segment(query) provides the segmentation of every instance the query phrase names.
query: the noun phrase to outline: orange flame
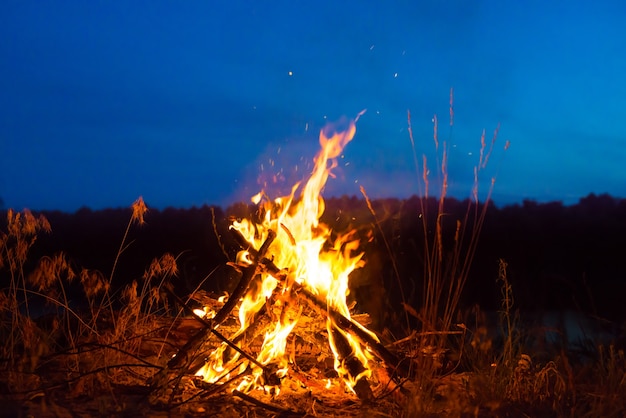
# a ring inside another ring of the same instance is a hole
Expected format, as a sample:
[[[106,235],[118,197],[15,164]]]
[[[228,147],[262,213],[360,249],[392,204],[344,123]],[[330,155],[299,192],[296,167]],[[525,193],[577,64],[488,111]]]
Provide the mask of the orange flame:
[[[351,272],[364,264],[361,253],[357,253],[359,243],[354,230],[333,240],[330,228],[319,220],[324,211],[324,202],[321,193],[344,148],[353,138],[356,132],[356,124],[363,111],[354,120],[350,120],[346,130],[338,130],[335,125],[329,125],[321,130],[319,138],[321,149],[316,156],[314,168],[298,199],[295,195],[301,184],[293,185],[290,195],[278,198],[272,202],[266,199],[263,203],[264,219],[259,225],[247,219],[233,222],[232,227],[238,231],[256,248],[260,248],[271,229],[277,233],[267,252],[272,255],[275,265],[287,272],[286,281],[282,283],[272,309],[280,313],[271,330],[267,333],[257,360],[264,365],[273,363],[286,372],[288,361],[285,352],[288,337],[299,319],[299,313],[286,314],[284,307],[290,303],[289,289],[296,283],[326,303],[328,307],[350,319],[350,312],[345,299],[349,295],[348,278]],[[368,366],[369,355],[356,339],[333,326],[332,321],[327,319],[330,345],[335,356],[335,369],[344,378],[351,389],[359,379],[370,374]],[[260,283],[254,283],[248,293],[241,302],[239,310],[240,333],[248,327],[253,317],[267,302],[278,288],[279,281],[267,274],[262,274]],[[365,370],[357,376],[351,376],[343,366],[331,335],[333,331],[340,331],[351,346],[352,354],[360,360]],[[212,354],[207,364],[197,374],[214,383],[228,367],[220,362],[221,352]],[[261,202],[265,196],[263,191],[252,198],[255,204]],[[244,263],[250,259],[244,254],[237,257]],[[252,372],[258,378],[261,372]],[[254,383],[248,380],[246,385],[250,386]]]

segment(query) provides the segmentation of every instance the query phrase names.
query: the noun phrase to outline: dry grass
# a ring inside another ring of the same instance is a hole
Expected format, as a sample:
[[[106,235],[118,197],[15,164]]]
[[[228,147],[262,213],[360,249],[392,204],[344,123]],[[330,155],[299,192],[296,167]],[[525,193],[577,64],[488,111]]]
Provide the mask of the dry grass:
[[[159,325],[158,319],[165,314],[167,304],[160,289],[166,279],[177,274],[175,258],[168,254],[154,260],[144,275],[140,284],[135,280],[116,295],[110,293],[112,276],[108,278],[98,271],[86,269],[76,272],[63,253],[44,257],[29,271],[25,271],[29,251],[36,242],[37,234],[50,232],[50,226],[44,217],[35,218],[27,209],[18,214],[9,209],[7,216],[7,232],[0,231],[0,264],[2,268],[0,298],[0,338],[6,342],[1,349],[0,392],[6,401],[23,401],[35,398],[55,399],[52,392],[65,391],[63,396],[101,396],[106,392],[112,401],[109,411],[121,408],[113,394],[114,385],[136,381],[139,376],[145,381],[159,366],[150,362],[159,358],[156,352],[147,356],[140,351],[146,340],[154,341]],[[124,250],[130,229],[134,223],[141,224],[146,208],[140,198],[133,205],[133,215],[123,238],[116,262]],[[68,287],[80,290],[79,305],[69,301]]]
[[[514,292],[507,275],[507,263],[500,259],[498,279],[501,291],[501,305],[497,324],[488,323],[486,314],[476,307],[471,318],[459,313],[459,303],[477,247],[496,179],[493,175],[484,202],[479,202],[479,184],[494,151],[499,131],[499,125],[494,131],[491,141],[487,142],[484,130],[481,136],[478,162],[474,168],[474,184],[465,215],[454,220],[446,210],[450,139],[442,141],[439,134],[439,119],[433,116],[433,142],[436,158],[434,171],[425,154],[419,159],[408,113],[408,130],[413,152],[415,168],[419,179],[420,213],[416,214],[421,224],[423,241],[421,247],[423,252],[415,257],[424,261],[422,299],[420,307],[407,305],[396,257],[381,226],[382,221],[362,187],[362,192],[391,260],[403,303],[407,325],[404,349],[414,360],[414,376],[405,386],[412,393],[405,405],[405,416],[622,416],[626,411],[624,403],[625,371],[623,351],[611,347],[608,351],[600,346],[599,358],[586,370],[575,369],[570,363],[571,353],[564,347],[553,347],[553,359],[539,363],[525,342],[534,331],[520,328],[519,316],[514,307]],[[585,373],[593,375],[591,389],[583,390]],[[450,128],[454,123],[453,90],[450,94]],[[409,316],[418,320],[418,330],[409,327]],[[438,184],[436,198],[430,195]],[[509,148],[508,140],[503,147],[504,152]]]
[[[431,164],[424,152],[420,165],[409,111],[408,116],[408,130],[418,182],[420,209],[416,215],[421,225],[422,254],[416,254],[416,258],[423,260],[422,291],[421,307],[417,308],[407,303],[395,256],[380,226],[380,220],[363,188],[361,191],[375,220],[391,260],[405,310],[406,333],[415,335],[412,352],[421,354],[416,356],[416,375],[422,389],[417,401],[420,410],[429,410],[428,404],[435,387],[435,377],[441,371],[444,355],[453,340],[464,344],[467,328],[456,321],[461,296],[466,283],[495,182],[495,175],[491,180],[491,184],[484,202],[479,202],[479,180],[492,154],[498,135],[499,127],[495,129],[491,143],[487,145],[484,130],[481,137],[479,159],[474,169],[474,184],[465,214],[461,219],[453,219],[446,210],[446,200],[448,196],[450,139],[441,141],[439,133],[439,120],[436,114],[433,118],[433,141],[435,157],[434,179],[431,173]],[[454,96],[451,88],[449,107],[449,124],[451,133],[454,123]],[[409,316],[417,318],[419,331],[415,333],[410,326]],[[431,197],[434,182],[438,185],[438,196]],[[436,202],[434,214],[430,203],[434,198]],[[504,148],[510,147],[507,141]]]

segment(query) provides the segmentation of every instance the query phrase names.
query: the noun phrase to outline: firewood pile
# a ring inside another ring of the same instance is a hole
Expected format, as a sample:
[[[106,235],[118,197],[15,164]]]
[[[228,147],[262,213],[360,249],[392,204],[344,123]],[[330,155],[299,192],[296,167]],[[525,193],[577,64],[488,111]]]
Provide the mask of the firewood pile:
[[[193,295],[206,309],[200,314],[170,292],[172,296],[201,326],[172,356],[165,367],[153,376],[150,382],[152,398],[168,405],[195,397],[235,396],[277,414],[316,415],[314,405],[341,405],[348,401],[360,405],[378,405],[391,394],[404,392],[404,379],[410,376],[411,356],[399,355],[389,350],[367,326],[367,315],[353,316],[347,303],[349,274],[364,264],[357,232],[335,233],[319,220],[324,211],[324,204],[320,194],[345,145],[353,138],[359,115],[343,129],[331,124],[320,131],[320,150],[314,160],[315,164],[310,176],[301,189],[299,184],[293,185],[291,195],[271,200],[262,191],[251,199],[256,204],[260,204],[257,219],[232,219],[230,231],[240,250],[234,262],[228,263],[239,275],[238,285],[225,301]],[[289,399],[290,408],[277,406]]]
[[[214,407],[234,408],[233,398],[245,405],[266,411],[269,415],[324,415],[337,413],[336,408],[352,409],[360,415],[364,409],[399,408],[397,402],[404,390],[401,383],[409,374],[409,364],[382,344],[374,334],[366,328],[370,321],[367,314],[353,315],[349,318],[335,310],[304,286],[292,282],[286,290],[287,272],[277,267],[266,252],[275,236],[271,230],[261,248],[256,249],[235,231],[248,262],[231,264],[240,274],[238,286],[224,301],[199,290],[191,297],[205,308],[206,315],[192,309],[189,304],[172,294],[197,324],[190,336],[168,361],[167,366],[150,379],[151,400],[167,409],[200,400]],[[252,317],[249,324],[243,329],[237,314],[242,298],[260,284],[262,277],[267,275],[279,280],[279,284]],[[283,354],[273,358],[261,355],[268,344],[268,330],[287,318],[295,323],[287,338]],[[367,364],[357,357],[348,339],[354,340],[367,351]],[[210,362],[218,372],[207,380],[206,369]],[[335,351],[329,342],[334,341]]]

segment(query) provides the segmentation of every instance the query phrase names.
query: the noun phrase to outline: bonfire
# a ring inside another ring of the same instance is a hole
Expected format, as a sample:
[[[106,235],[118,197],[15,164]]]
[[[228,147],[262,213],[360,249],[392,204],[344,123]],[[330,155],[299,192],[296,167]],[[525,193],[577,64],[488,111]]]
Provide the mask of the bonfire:
[[[377,335],[367,328],[368,314],[353,315],[348,304],[350,274],[365,264],[356,229],[338,235],[320,220],[325,208],[321,193],[344,148],[354,138],[358,116],[343,129],[331,124],[322,129],[319,137],[320,149],[314,160],[314,168],[304,184],[298,183],[293,186],[289,195],[271,199],[262,190],[251,199],[259,208],[259,220],[233,218],[230,230],[241,248],[234,262],[228,264],[238,272],[239,282],[233,293],[216,299],[205,295],[193,297],[205,305],[203,309],[195,309],[191,312],[204,326],[169,360],[168,367],[155,378],[156,387],[167,387],[169,374],[178,372],[179,376],[191,372],[216,391],[230,389],[243,396],[255,390],[277,398],[287,379],[292,387],[308,390],[313,388],[355,397],[366,402],[374,399],[373,389],[385,387],[388,391],[391,375],[404,369],[395,356],[382,345]],[[328,373],[325,366],[330,358],[335,373]]]

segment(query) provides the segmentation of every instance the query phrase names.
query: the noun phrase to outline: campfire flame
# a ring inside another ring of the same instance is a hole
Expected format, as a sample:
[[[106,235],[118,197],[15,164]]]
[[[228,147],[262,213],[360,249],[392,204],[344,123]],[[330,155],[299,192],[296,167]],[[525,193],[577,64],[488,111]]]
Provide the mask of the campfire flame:
[[[243,333],[252,323],[257,312],[265,305],[274,321],[267,330],[257,361],[264,366],[271,365],[280,379],[288,372],[289,360],[285,352],[288,338],[302,314],[302,309],[293,295],[294,289],[304,289],[326,304],[326,309],[335,311],[349,319],[351,315],[346,300],[349,293],[348,280],[350,273],[364,264],[362,253],[358,252],[359,243],[356,230],[334,237],[330,228],[319,220],[325,210],[321,193],[344,148],[353,138],[356,132],[356,122],[363,112],[348,122],[346,130],[330,124],[320,131],[319,140],[321,148],[314,160],[314,168],[298,197],[299,183],[292,187],[290,195],[271,200],[262,192],[252,198],[253,202],[261,205],[264,216],[260,224],[248,219],[233,222],[231,227],[237,231],[256,249],[261,248],[270,233],[277,233],[267,250],[267,254],[284,274],[284,279],[279,280],[266,272],[261,272],[252,282],[239,307],[240,328],[237,335]],[[326,325],[331,349],[335,358],[335,369],[352,391],[360,379],[370,377],[371,371],[368,365],[372,357],[366,348],[353,335],[334,324],[331,315],[327,315]],[[196,373],[210,383],[227,380],[237,363],[238,353],[232,354],[224,365],[224,353],[227,345],[222,345],[210,355],[205,365]],[[271,386],[272,382],[265,382],[261,368],[253,367],[251,375],[239,385],[238,390],[248,390],[253,387]],[[237,256],[238,265],[250,265],[254,256],[245,250]],[[346,358],[359,360],[361,366],[351,371]],[[355,325],[371,335],[378,342],[377,336],[353,320]],[[243,364],[240,368],[240,372],[253,365]]]

